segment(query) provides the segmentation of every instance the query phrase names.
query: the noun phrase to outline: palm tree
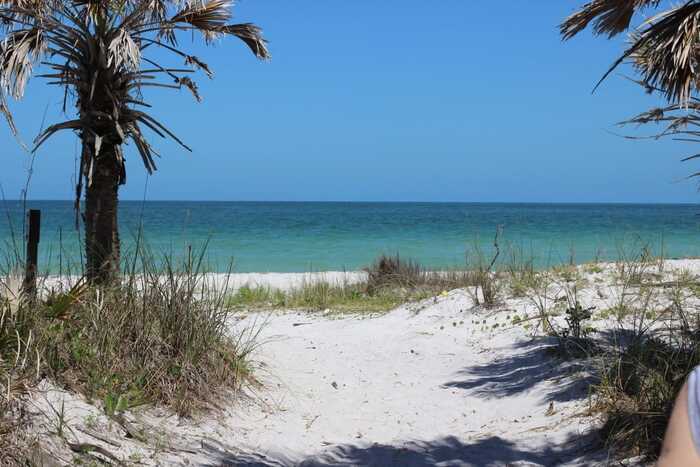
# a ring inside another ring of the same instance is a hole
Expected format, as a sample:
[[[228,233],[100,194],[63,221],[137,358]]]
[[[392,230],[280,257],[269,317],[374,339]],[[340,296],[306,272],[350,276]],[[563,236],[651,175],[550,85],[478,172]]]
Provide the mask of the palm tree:
[[[123,144],[132,142],[149,174],[157,169],[153,157],[158,155],[147,139],[145,129],[161,137],[168,137],[190,150],[176,135],[144,110],[152,107],[143,100],[142,89],[148,87],[188,89],[197,100],[201,100],[196,83],[189,76],[199,70],[212,79],[210,67],[198,58],[185,52],[179,45],[178,36],[184,33],[200,33],[207,45],[224,36],[235,36],[242,40],[258,58],[267,59],[269,54],[259,28],[252,24],[230,24],[232,4],[230,0],[0,0],[0,32],[5,35],[0,47],[0,110],[5,116],[12,131],[17,133],[5,96],[22,99],[27,81],[38,66],[47,72],[36,76],[48,79],[50,84],[62,87],[65,113],[68,100],[75,103],[75,118],[48,127],[35,139],[34,151],[59,130],[73,130],[83,142],[75,195],[76,216],[80,209],[80,200],[85,190],[84,222],[85,226],[86,272],[90,281],[105,282],[114,278],[119,269],[120,254],[117,211],[119,186],[126,182]],[[179,69],[159,64],[153,52],[161,56],[169,54],[184,63]]]
[[[665,128],[649,137],[656,139],[669,136],[681,141],[700,142],[700,101],[698,94],[700,79],[696,71],[700,63],[700,0],[688,0],[683,4],[660,11],[661,0],[593,0],[583,6],[561,24],[560,31],[563,38],[568,40],[591,25],[596,35],[606,35],[611,38],[630,29],[635,15],[651,12],[629,35],[629,44],[604,75],[598,85],[624,62],[629,62],[641,78],[633,80],[643,86],[648,93],[658,93],[666,99],[668,105],[648,110],[620,124],[662,124]],[[687,156],[683,161],[700,158],[700,154]],[[690,176],[700,176],[700,171]]]

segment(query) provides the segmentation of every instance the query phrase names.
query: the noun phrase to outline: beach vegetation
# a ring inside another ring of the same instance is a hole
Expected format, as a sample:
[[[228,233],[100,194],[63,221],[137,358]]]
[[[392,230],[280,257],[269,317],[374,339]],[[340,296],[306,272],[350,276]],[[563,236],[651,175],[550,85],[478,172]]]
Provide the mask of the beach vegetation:
[[[391,256],[382,254],[368,267],[364,269],[367,275],[366,291],[370,294],[374,294],[389,288],[414,288],[425,280],[426,273],[418,262],[411,259],[404,259],[398,254]]]
[[[642,456],[652,460],[658,457],[666,427],[675,398],[690,371],[700,363],[699,341],[700,329],[697,308],[699,304],[691,289],[695,277],[681,269],[662,274],[667,266],[660,266],[658,257],[653,257],[643,250],[640,254],[618,260],[615,266],[617,272],[610,285],[613,305],[594,313],[592,307],[583,305],[574,282],[552,282],[558,287],[531,299],[536,303],[551,303],[553,297],[565,295],[567,306],[565,317],[566,327],[557,327],[550,318],[549,324],[570,356],[574,355],[585,358],[595,367],[595,382],[591,388],[591,408],[602,418],[601,437],[614,457]],[[593,326],[591,320],[612,318],[616,319],[614,325],[601,330]],[[539,308],[541,314],[547,309],[544,305]],[[663,281],[670,276],[673,281]]]
[[[472,299],[477,306],[482,305],[485,307],[493,307],[498,304],[501,297],[503,283],[500,272],[497,267],[497,262],[501,254],[500,239],[502,232],[502,226],[497,226],[493,242],[493,256],[488,255],[481,246],[480,242],[476,239],[471,247],[465,252],[466,266],[466,272],[472,287],[467,289],[471,294]]]
[[[584,322],[588,320],[592,317],[592,311],[595,307],[584,308],[577,300],[572,306],[569,306],[566,310],[566,318],[567,328],[562,331],[562,335],[564,338],[571,337],[576,339],[584,338],[588,336],[589,331],[588,327],[584,326]]]
[[[536,286],[540,277],[539,273],[535,267],[534,255],[526,256],[521,248],[516,248],[510,247],[507,262],[502,269],[509,292],[514,297],[518,298],[526,296],[528,290]]]
[[[21,397],[41,380],[86,397],[89,402],[101,408],[107,420],[122,427],[129,436],[150,444],[152,431],[126,419],[126,415],[144,406],[160,406],[186,417],[211,409],[243,388],[257,385],[250,358],[258,343],[261,326],[254,323],[231,328],[232,312],[228,304],[227,274],[217,276],[206,274],[203,265],[204,250],[199,255],[189,254],[181,260],[156,256],[143,251],[125,255],[130,267],[123,271],[121,281],[98,287],[84,279],[73,276],[42,278],[35,297],[26,297],[18,280],[15,266],[5,268],[0,276],[0,447],[4,456],[20,465],[30,464],[34,451],[23,427],[26,420],[21,409]],[[68,408],[59,403],[47,415],[54,434],[69,440],[74,438],[67,425]],[[85,426],[96,426],[97,419],[85,419]],[[76,459],[85,460],[87,453],[75,452]]]
[[[21,0],[0,2],[0,32],[4,37],[0,50],[0,113],[4,114],[13,132],[17,132],[6,101],[7,95],[18,100],[24,96],[27,82],[37,69],[45,72],[35,76],[48,79],[50,84],[60,86],[63,97],[63,113],[71,113],[70,102],[74,104],[74,114],[69,120],[48,126],[36,138],[33,152],[57,132],[73,131],[82,143],[75,189],[76,227],[83,190],[85,194],[84,224],[85,230],[86,273],[90,281],[107,282],[116,278],[120,268],[120,244],[117,213],[119,187],[126,182],[126,169],[123,145],[132,142],[147,171],[152,174],[156,169],[155,158],[156,154],[147,135],[147,130],[163,138],[168,137],[190,150],[175,134],[151,115],[148,110],[151,106],[143,100],[142,90],[151,87],[189,90],[197,101],[201,100],[197,84],[190,76],[200,70],[209,78],[214,77],[210,67],[199,58],[185,51],[179,40],[198,34],[208,46],[224,36],[236,37],[244,42],[258,58],[265,59],[269,54],[259,28],[252,24],[230,24],[232,2],[225,0],[210,0],[199,2],[153,1],[148,0],[95,2],[50,0],[38,2]],[[183,67],[175,68],[159,63],[165,54],[183,62]]]
[[[602,361],[606,366],[600,382],[596,385],[593,398],[595,410],[604,415],[604,423],[601,433],[608,447],[619,456],[640,455],[653,459],[659,455],[667,423],[676,397],[690,371],[700,363],[697,347],[698,343],[695,338],[683,337],[674,331],[674,341],[667,337],[633,336],[632,343],[606,355]]]
[[[583,266],[584,272],[588,274],[599,274],[604,273],[605,269],[602,264],[597,263],[588,263]]]
[[[265,286],[243,286],[228,297],[227,305],[236,310],[292,310],[317,312],[321,311],[338,312],[351,312],[372,313],[389,311],[407,303],[419,301],[435,296],[436,289],[400,287],[384,287],[380,290],[374,290],[369,294],[367,283],[334,283],[322,280],[316,281],[306,281],[299,286],[286,290],[275,289]]]
[[[323,279],[307,280],[298,285],[285,290],[262,286],[244,285],[231,294],[227,301],[229,306],[237,310],[283,309],[289,310],[347,312],[380,312],[389,311],[402,305],[447,295],[448,291],[460,289],[467,290],[472,297],[477,297],[475,303],[493,305],[500,286],[495,273],[487,273],[486,269],[476,269],[433,271],[426,269],[415,260],[402,258],[399,254],[391,256],[381,254],[371,265],[364,269],[366,275],[362,280],[356,281],[343,280],[335,282],[328,281]]]
[[[700,330],[697,307],[689,298],[695,296],[695,277],[681,270],[671,283],[663,283],[664,257],[654,258],[646,247],[635,261],[618,261],[615,274],[617,299],[615,306],[606,312],[616,315],[619,324],[613,349],[605,354],[601,362],[602,380],[596,388],[596,406],[605,417],[603,437],[608,446],[623,454],[643,455],[651,459],[658,458],[667,424],[675,398],[690,371],[699,364],[698,349]],[[650,138],[672,137],[678,140],[696,143],[700,141],[695,128],[700,120],[700,106],[697,99],[698,85],[696,70],[700,40],[700,2],[692,0],[678,4],[668,4],[653,0],[631,1],[594,1],[585,4],[561,24],[561,34],[567,40],[590,26],[595,33],[612,37],[632,29],[627,47],[604,75],[601,82],[623,63],[630,63],[638,76],[637,82],[650,94],[660,95],[667,103],[643,112],[625,121],[621,125],[653,125],[658,128]],[[630,24],[641,13],[649,13],[638,28]],[[694,154],[682,160],[695,160],[700,156]]]

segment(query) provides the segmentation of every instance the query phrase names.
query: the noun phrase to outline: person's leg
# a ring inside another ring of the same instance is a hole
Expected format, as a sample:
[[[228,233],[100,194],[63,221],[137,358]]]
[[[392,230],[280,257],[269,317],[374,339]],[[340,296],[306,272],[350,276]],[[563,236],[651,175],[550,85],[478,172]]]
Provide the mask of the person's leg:
[[[666,433],[661,454],[656,467],[678,467],[682,466],[693,467],[700,467],[700,456],[696,447],[691,431],[688,408],[689,408],[688,399],[689,394],[688,387],[688,383],[686,383],[677,397],[676,402],[669,423]]]

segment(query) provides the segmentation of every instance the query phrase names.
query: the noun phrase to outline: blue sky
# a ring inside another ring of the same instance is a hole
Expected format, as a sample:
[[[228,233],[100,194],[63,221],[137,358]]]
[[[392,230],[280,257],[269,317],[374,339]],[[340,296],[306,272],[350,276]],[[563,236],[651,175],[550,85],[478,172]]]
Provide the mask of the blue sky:
[[[620,40],[610,42],[585,33],[569,43],[561,43],[556,25],[581,2],[556,0],[493,2],[390,0],[377,1],[241,0],[235,10],[238,22],[252,21],[263,27],[274,59],[261,64],[238,42],[230,39],[207,49],[197,42],[191,49],[215,70],[215,80],[197,77],[204,100],[197,104],[186,91],[157,90],[146,93],[158,118],[195,149],[192,154],[154,136],[153,142],[163,155],[157,173],[148,179],[133,148],[127,148],[128,183],[120,195],[127,199],[209,200],[307,200],[625,202],[698,202],[697,182],[682,179],[698,167],[679,159],[700,151],[688,144],[669,141],[630,141],[614,135],[616,122],[657,103],[637,86],[615,75],[592,96],[590,90],[622,47]],[[73,192],[77,141],[68,133],[50,140],[37,154],[29,195],[35,199],[70,199]],[[46,125],[61,120],[62,93],[37,79],[31,83],[25,100],[12,105],[24,140],[33,139],[46,112]],[[4,124],[0,128],[0,182],[7,198],[17,198],[26,178],[28,161]]]

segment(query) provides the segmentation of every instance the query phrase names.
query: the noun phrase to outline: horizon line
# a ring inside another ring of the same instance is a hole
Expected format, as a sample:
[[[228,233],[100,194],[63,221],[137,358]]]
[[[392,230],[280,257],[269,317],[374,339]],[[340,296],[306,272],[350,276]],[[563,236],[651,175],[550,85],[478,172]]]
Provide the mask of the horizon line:
[[[493,204],[534,205],[538,204],[561,205],[684,205],[689,206],[700,205],[700,200],[696,202],[620,201],[445,201],[385,200],[226,200],[214,199],[210,200],[164,199],[119,199],[119,202],[140,203],[158,202],[163,203],[277,203],[300,204],[304,203],[347,204]],[[37,202],[68,202],[73,203],[75,199],[27,199],[26,203]],[[21,199],[0,199],[0,202],[25,202]]]

